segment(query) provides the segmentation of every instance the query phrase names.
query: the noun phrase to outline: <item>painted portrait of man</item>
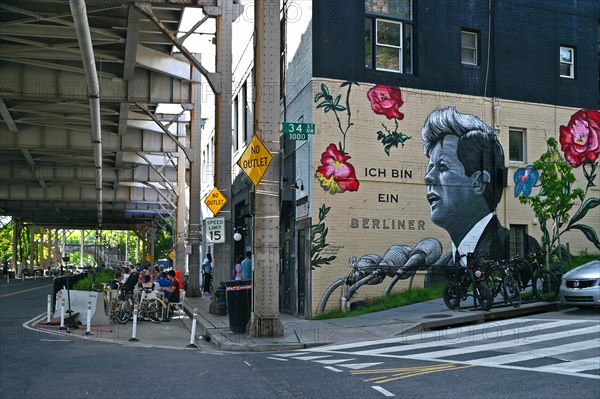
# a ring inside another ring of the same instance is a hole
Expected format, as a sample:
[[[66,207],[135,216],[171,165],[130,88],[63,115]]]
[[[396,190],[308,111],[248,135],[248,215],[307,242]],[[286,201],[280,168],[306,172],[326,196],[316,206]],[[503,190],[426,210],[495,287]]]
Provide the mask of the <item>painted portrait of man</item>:
[[[452,241],[452,250],[437,261],[436,265],[466,264],[466,254],[471,252],[488,259],[500,260],[510,258],[510,237],[509,230],[501,225],[495,211],[502,197],[505,178],[504,155],[503,149],[493,129],[479,118],[473,115],[460,113],[452,107],[443,109],[436,109],[427,117],[421,132],[424,145],[424,153],[429,159],[425,181],[427,189],[426,197],[429,203],[432,222],[447,231]],[[540,247],[536,240],[528,236],[525,245],[527,251],[537,251]]]

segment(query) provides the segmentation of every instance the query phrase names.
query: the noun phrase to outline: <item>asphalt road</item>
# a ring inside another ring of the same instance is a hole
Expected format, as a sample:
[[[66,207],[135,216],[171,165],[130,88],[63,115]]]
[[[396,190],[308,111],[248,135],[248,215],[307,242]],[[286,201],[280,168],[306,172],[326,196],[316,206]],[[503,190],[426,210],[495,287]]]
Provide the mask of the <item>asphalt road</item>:
[[[574,366],[552,370],[553,364],[574,364],[583,353],[600,367],[600,321],[597,310],[587,311],[571,310],[515,320],[400,337],[395,341],[354,343],[340,347],[317,347],[310,350],[272,353],[225,353],[208,350],[185,349],[175,350],[127,346],[30,331],[22,326],[25,322],[45,312],[46,298],[51,289],[51,279],[39,279],[0,285],[0,398],[194,398],[201,397],[230,398],[381,398],[389,397],[458,398],[478,397],[491,398],[596,398],[600,396],[600,372],[596,370],[574,371]],[[493,356],[504,356],[504,364],[493,364]],[[522,363],[510,362],[511,355]]]

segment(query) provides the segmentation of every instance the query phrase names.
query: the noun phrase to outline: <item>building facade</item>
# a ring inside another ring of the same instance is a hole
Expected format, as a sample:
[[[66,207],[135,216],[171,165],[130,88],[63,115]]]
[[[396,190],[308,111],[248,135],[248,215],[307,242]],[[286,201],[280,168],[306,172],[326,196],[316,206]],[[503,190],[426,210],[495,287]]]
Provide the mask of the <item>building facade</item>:
[[[389,272],[370,279],[352,297],[352,301],[383,295],[397,267],[424,247],[432,263],[446,259],[459,246],[462,252],[478,248],[477,237],[471,244],[452,242],[461,223],[479,212],[475,201],[466,201],[454,207],[451,216],[435,216],[437,196],[430,194],[433,186],[446,187],[432,176],[438,166],[436,149],[425,151],[422,129],[432,114],[449,109],[471,118],[493,133],[504,153],[489,160],[485,154],[471,162],[503,164],[492,173],[477,173],[483,188],[499,182],[489,195],[496,198],[490,214],[505,238],[492,237],[490,249],[506,245],[509,255],[526,253],[529,236],[540,242],[542,231],[530,207],[519,202],[518,195],[535,195],[540,191],[530,165],[547,150],[546,140],[551,137],[562,143],[568,156],[568,135],[584,124],[592,141],[585,151],[593,157],[583,162],[572,161],[578,186],[586,189],[586,199],[600,197],[598,186],[589,184],[598,153],[599,77],[599,29],[600,7],[596,1],[530,2],[463,0],[348,0],[343,2],[299,1],[286,2],[281,15],[285,39],[296,38],[294,46],[282,39],[281,121],[313,123],[316,131],[303,141],[282,133],[281,142],[280,311],[310,317],[323,310],[339,309],[341,292],[350,288],[341,281],[350,274],[349,259],[353,258],[367,271],[382,265]],[[600,225],[597,209],[590,208],[577,223],[588,227],[563,232],[560,242],[569,244],[571,253],[599,251],[597,235]],[[241,150],[251,137],[251,80],[241,78],[234,94],[234,134]],[[234,225],[246,228],[252,215],[251,189],[244,176],[238,174],[232,190]],[[403,275],[393,290],[426,285],[431,277],[425,270]],[[250,230],[235,251],[247,249],[252,239]],[[245,72],[251,71],[252,61],[238,53],[238,59],[245,59]],[[584,207],[584,201],[575,204],[573,212]]]

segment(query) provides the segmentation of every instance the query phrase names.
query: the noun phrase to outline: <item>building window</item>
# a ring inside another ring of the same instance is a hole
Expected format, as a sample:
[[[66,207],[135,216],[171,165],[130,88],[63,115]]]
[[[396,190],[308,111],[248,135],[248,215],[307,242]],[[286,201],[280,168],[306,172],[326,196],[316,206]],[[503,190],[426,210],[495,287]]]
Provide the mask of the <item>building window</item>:
[[[478,33],[463,30],[461,33],[461,60],[462,64],[471,65],[478,65]]]
[[[511,128],[509,131],[509,161],[516,162],[527,162],[525,154],[526,153],[525,148],[526,144],[525,137],[525,129],[515,129]]]
[[[510,254],[511,256],[515,255],[526,256],[529,251],[526,244],[527,230],[527,225],[516,225],[510,224]]]
[[[561,46],[560,49],[560,77],[574,79],[574,49],[569,47],[565,47]]]
[[[234,99],[232,109],[232,137],[233,151],[237,151],[239,147],[239,106],[238,95]]]
[[[409,74],[413,74],[413,58],[412,54],[413,44],[413,25],[409,23],[412,18],[412,0],[365,0],[365,9],[367,16],[365,20],[365,64],[367,68]],[[379,17],[384,15],[386,18]]]
[[[244,144],[248,142],[248,118],[250,114],[248,106],[248,100],[247,95],[248,97],[247,86],[247,79],[243,84],[241,91],[242,107],[241,119],[242,139]]]

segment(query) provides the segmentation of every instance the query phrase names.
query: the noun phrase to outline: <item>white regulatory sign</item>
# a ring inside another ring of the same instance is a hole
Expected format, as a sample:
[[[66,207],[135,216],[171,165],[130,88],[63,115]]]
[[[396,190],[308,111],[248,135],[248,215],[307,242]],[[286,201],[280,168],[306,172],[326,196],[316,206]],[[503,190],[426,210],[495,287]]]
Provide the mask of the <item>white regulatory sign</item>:
[[[205,221],[206,242],[213,243],[225,243],[225,218],[206,218]]]

